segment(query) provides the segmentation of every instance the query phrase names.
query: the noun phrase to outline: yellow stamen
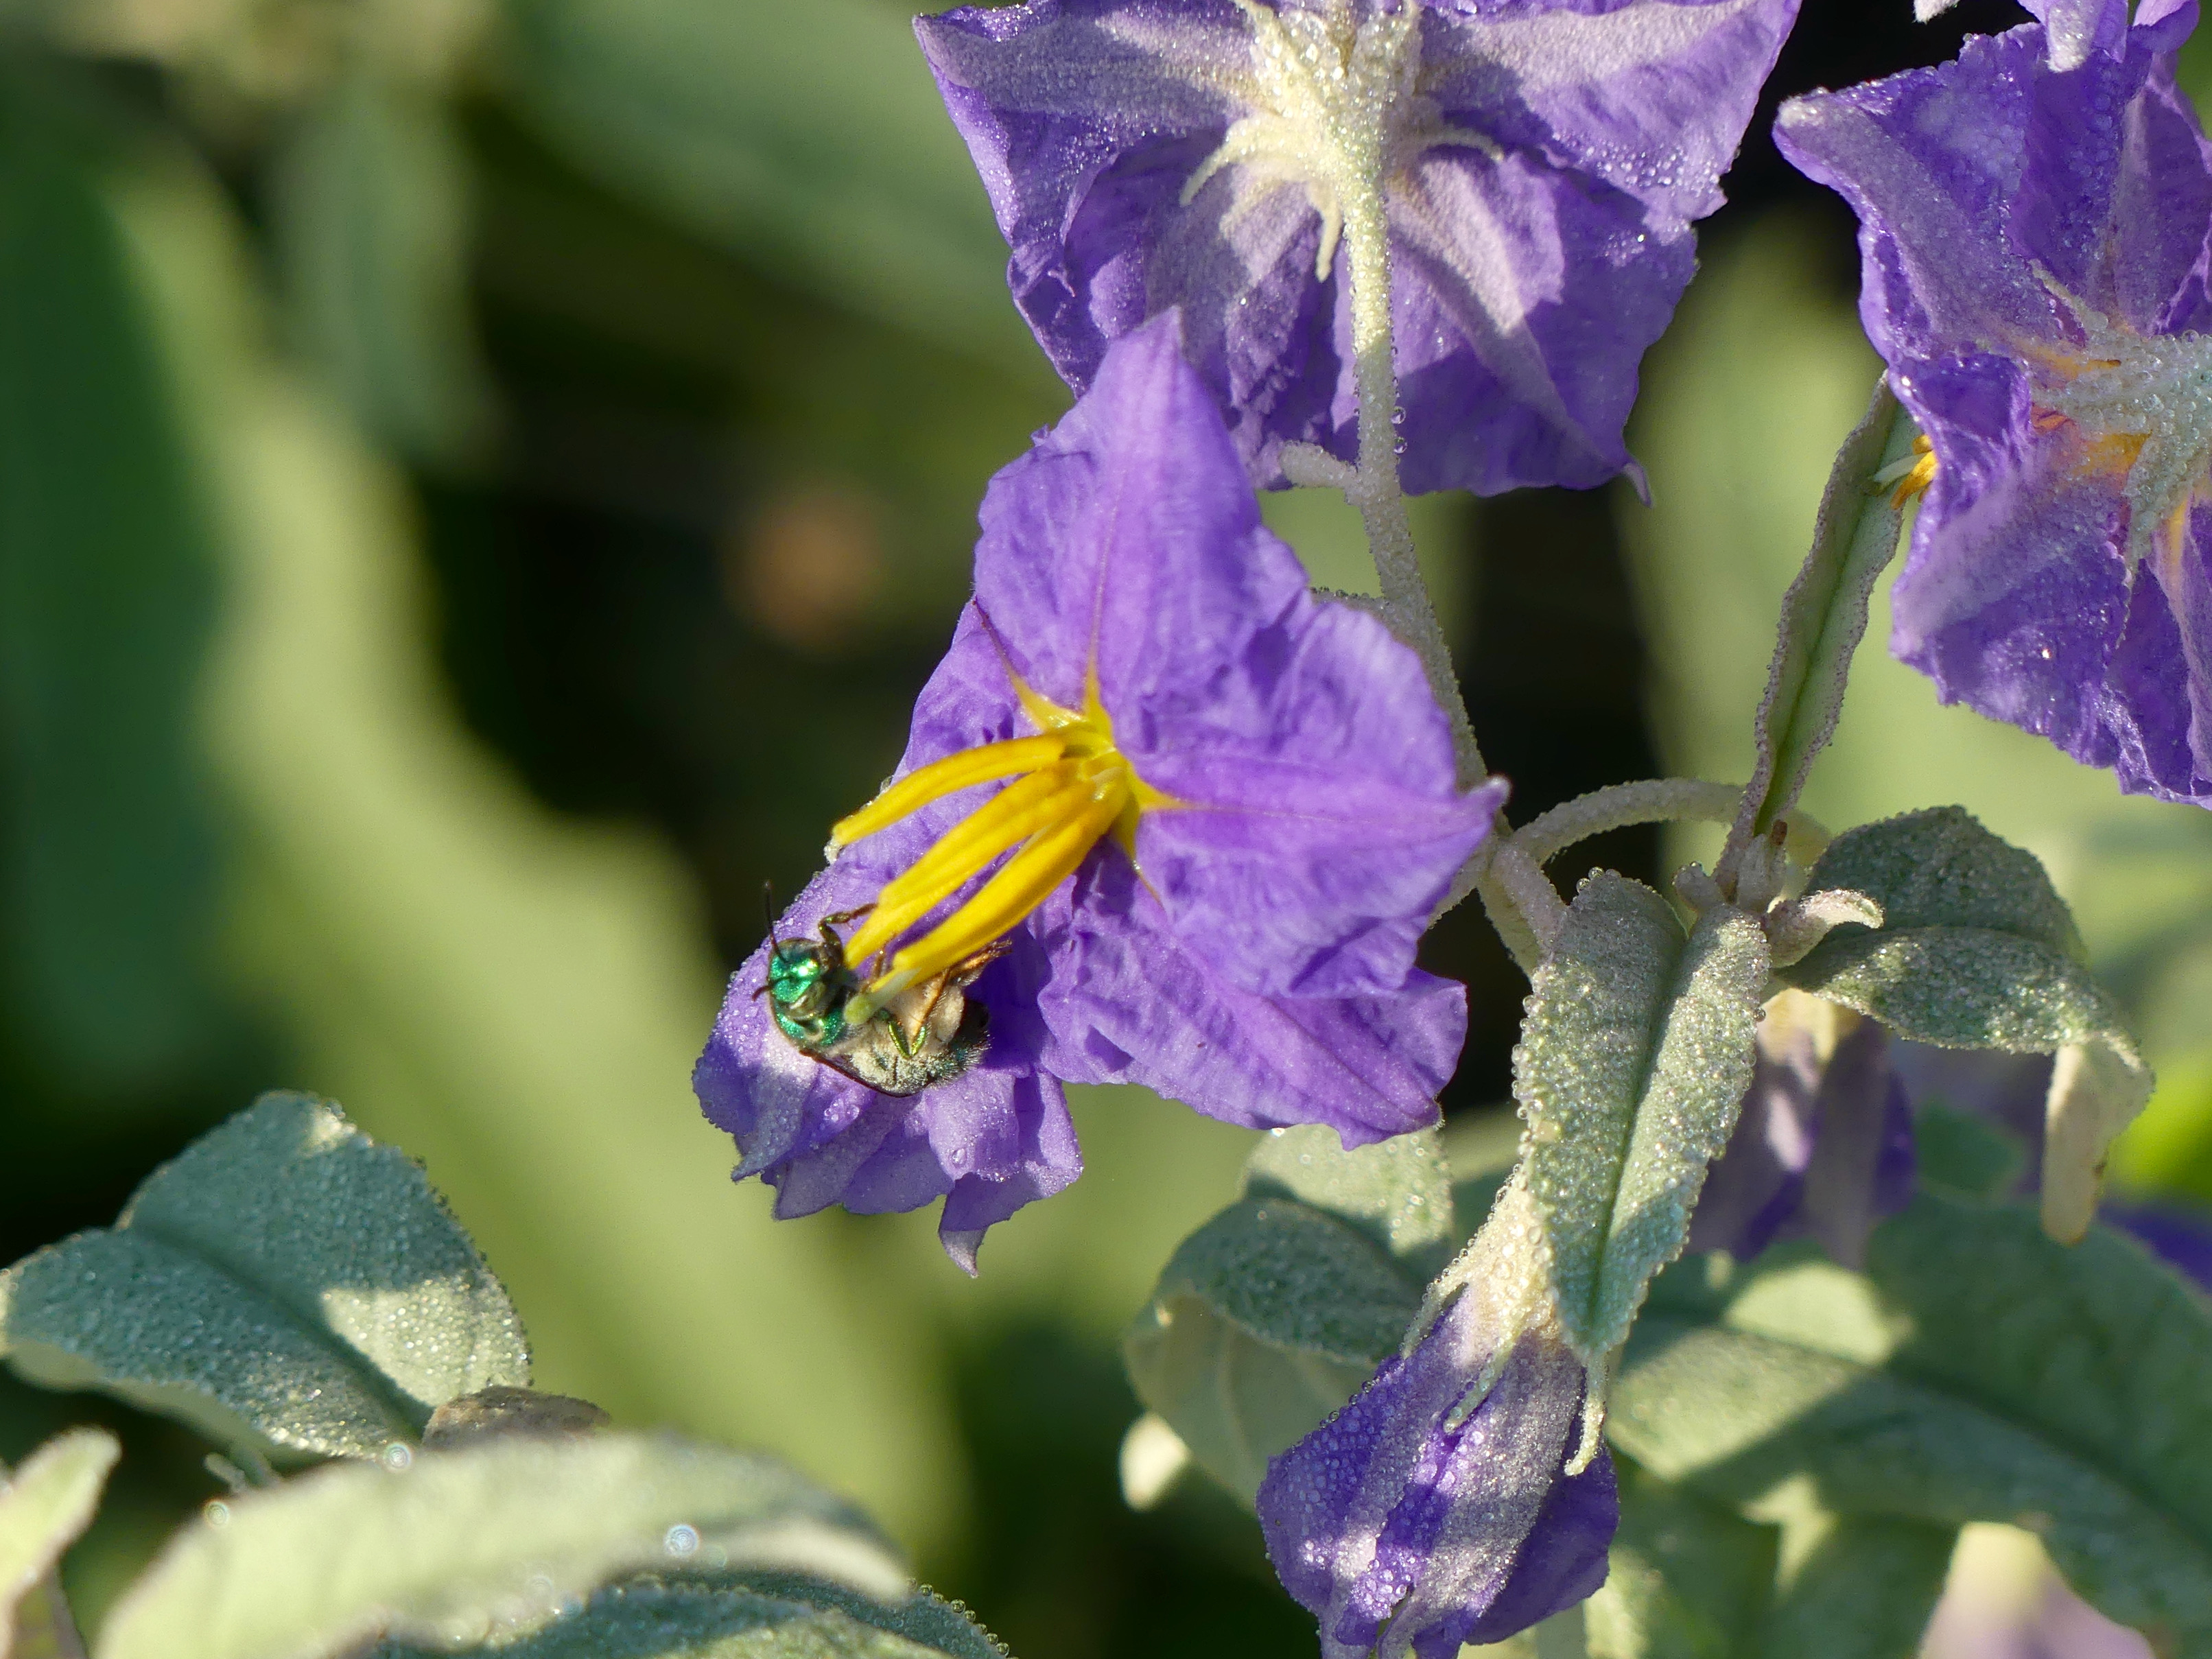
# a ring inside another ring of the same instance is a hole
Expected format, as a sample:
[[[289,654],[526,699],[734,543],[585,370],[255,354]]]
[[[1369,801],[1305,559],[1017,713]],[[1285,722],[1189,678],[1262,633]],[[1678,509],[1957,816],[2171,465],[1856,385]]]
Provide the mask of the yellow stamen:
[[[945,757],[902,779],[833,830],[835,844],[842,846],[878,831],[937,799],[975,783],[1013,775],[1014,781],[939,837],[922,856],[881,890],[864,926],[845,942],[846,965],[858,969],[1012,848],[1012,856],[971,898],[923,938],[906,946],[848,1009],[848,1018],[862,1018],[908,986],[959,964],[1018,925],[1073,872],[1100,840],[1111,832],[1133,858],[1140,812],[1182,804],[1145,783],[1119,751],[1093,676],[1088,676],[1082,709],[1064,708],[1014,678],[1012,690],[1040,736],[996,742]]]
[[[855,966],[869,958],[1006,851],[1082,809],[1093,792],[1072,763],[1060,762],[1009,785],[986,805],[945,832],[914,865],[884,887],[864,926],[847,943],[848,963]]]
[[[1912,445],[1913,460],[1898,462],[1875,474],[1873,480],[1878,486],[1895,483],[1898,486],[1890,497],[1893,508],[1901,510],[1907,501],[1923,493],[1934,481],[1937,465],[1931,440],[1924,434],[1915,434]]]
[[[837,823],[831,830],[831,845],[842,848],[879,830],[943,797],[978,783],[1030,772],[1060,759],[1066,750],[1064,740],[1047,728],[1044,735],[1006,740],[959,751],[919,769],[887,787],[869,805]]]
[[[1073,817],[1034,838],[954,915],[918,942],[896,953],[890,972],[874,990],[886,995],[962,962],[1018,925],[1073,872],[1109,828],[1123,805],[1116,791],[1089,801]]]

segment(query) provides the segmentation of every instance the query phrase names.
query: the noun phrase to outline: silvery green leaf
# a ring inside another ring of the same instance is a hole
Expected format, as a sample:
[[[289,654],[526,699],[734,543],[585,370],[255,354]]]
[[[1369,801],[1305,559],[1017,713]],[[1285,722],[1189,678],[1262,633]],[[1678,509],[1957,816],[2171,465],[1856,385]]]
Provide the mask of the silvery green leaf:
[[[270,1094],[196,1143],[141,1185],[113,1228],[87,1231],[39,1251],[0,1274],[0,1352],[26,1379],[54,1388],[94,1387],[184,1419],[221,1441],[278,1453],[369,1457],[418,1436],[435,1406],[493,1384],[527,1384],[528,1348],[506,1293],[412,1161],[359,1133],[332,1103],[298,1093]]]
[[[1328,1212],[1366,1235],[1402,1264],[1410,1277],[1425,1283],[1442,1270],[1454,1251],[1455,1231],[1452,1182],[1437,1131],[1422,1130],[1347,1152],[1333,1129],[1318,1125],[1272,1130],[1258,1143],[1247,1165],[1243,1191],[1249,1197],[1287,1196]]]
[[[772,1459],[653,1436],[610,1433],[572,1441],[508,1438],[411,1456],[404,1468],[354,1462],[333,1463],[273,1487],[225,1501],[176,1537],[109,1614],[97,1659],[284,1659],[337,1651],[377,1636],[452,1646],[541,1629],[576,1599],[628,1574],[677,1563],[776,1568],[832,1579],[875,1598],[902,1602],[912,1591],[895,1553],[864,1517]]]
[[[1680,1254],[1708,1165],[1724,1146],[1754,1067],[1755,1027],[1768,964],[1765,935],[1752,916],[1723,905],[1707,911],[1687,936],[1670,906],[1652,890],[1608,872],[1591,877],[1577,893],[1552,954],[1534,977],[1516,1064],[1515,1091],[1524,1116],[1528,1187],[1544,1220],[1563,1330],[1584,1363],[1599,1366],[1626,1335],[1653,1273]]]
[[[519,1642],[464,1650],[460,1659],[1006,1659],[1006,1652],[958,1607],[922,1590],[899,1602],[878,1602],[830,1583],[793,1575],[651,1574],[599,1591],[585,1607]],[[430,1650],[386,1642],[367,1659],[430,1659]]]
[[[1875,477],[1910,453],[1916,428],[1883,380],[1879,381],[1865,416],[1838,452],[1817,516],[1811,550],[1783,601],[1779,635],[1756,721],[1757,759],[1734,839],[1740,845],[1766,835],[1798,799],[1815,758],[1836,730],[1853,654],[1865,633],[1873,589],[1896,552],[1904,510],[1887,487],[1871,483]]]
[[[57,1567],[63,1553],[90,1523],[106,1479],[120,1453],[119,1443],[103,1430],[72,1430],[47,1443],[11,1474],[0,1465],[0,1659],[10,1652],[10,1633],[29,1638],[38,1626],[67,1616],[40,1583]],[[33,1644],[25,1641],[21,1651],[34,1652]]]
[[[1754,1269],[1701,1290],[1710,1261],[1678,1268],[1638,1327],[1613,1388],[1609,1432],[1624,1449],[1652,1471],[1726,1504],[1755,1504],[1792,1480],[1809,1480],[1827,1511],[1954,1528],[1968,1521],[2004,1522],[2037,1533],[2075,1589],[2111,1618],[2143,1631],[2172,1654],[2212,1653],[2212,1308],[2130,1241],[2100,1228],[2071,1249],[2045,1237],[2031,1212],[1927,1194],[1875,1233],[1864,1279],[1794,1249],[1772,1252]]]
[[[1218,1215],[1184,1242],[1165,1267],[1150,1303],[1123,1336],[1124,1360],[1139,1399],[1176,1431],[1200,1466],[1249,1503],[1270,1459],[1302,1438],[1352,1395],[1382,1358],[1396,1350],[1419,1308],[1421,1289],[1376,1242],[1335,1217],[1290,1198],[1247,1198]]]
[[[2153,1082],[2118,1004],[2092,975],[2070,915],[2033,856],[1996,838],[1960,808],[1948,807],[1908,814],[1839,835],[1809,877],[1810,885],[1861,890],[1881,904],[1886,921],[1876,932],[1845,925],[1783,975],[1791,984],[1877,1018],[1900,1036],[1943,1046],[2060,1054],[2049,1101],[2043,1196],[2045,1224],[2062,1240],[2079,1237],[2093,1216],[2105,1159],[2113,1139],[2148,1100]]]
[[[454,112],[432,88],[357,67],[343,74],[301,115],[279,155],[269,200],[292,327],[302,350],[371,436],[411,460],[453,469],[482,457],[496,422],[489,378],[472,325],[468,288],[471,217],[470,162]]]

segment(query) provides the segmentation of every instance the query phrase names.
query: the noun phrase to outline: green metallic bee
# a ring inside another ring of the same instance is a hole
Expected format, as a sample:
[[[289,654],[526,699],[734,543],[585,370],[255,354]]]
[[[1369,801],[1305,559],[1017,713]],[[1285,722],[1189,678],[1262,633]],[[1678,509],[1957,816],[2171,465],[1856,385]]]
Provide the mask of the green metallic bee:
[[[988,1043],[988,1010],[966,997],[967,988],[1006,948],[1001,941],[925,981],[900,990],[858,1019],[848,1018],[851,1005],[864,989],[861,977],[845,965],[844,945],[835,927],[866,913],[859,909],[823,917],[816,939],[770,939],[767,982],[754,994],[769,996],[775,1026],[800,1053],[871,1089],[890,1096],[908,1097],[963,1074],[984,1054]]]

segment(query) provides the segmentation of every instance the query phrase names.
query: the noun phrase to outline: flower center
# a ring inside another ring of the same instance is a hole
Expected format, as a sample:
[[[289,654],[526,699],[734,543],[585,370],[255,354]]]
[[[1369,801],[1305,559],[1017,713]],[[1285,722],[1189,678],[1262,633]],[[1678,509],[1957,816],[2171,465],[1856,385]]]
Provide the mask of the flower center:
[[[969,900],[925,936],[901,949],[867,986],[858,1018],[909,986],[965,963],[1030,915],[1109,831],[1133,857],[1139,813],[1181,803],[1146,784],[1115,745],[1112,722],[1091,682],[1079,712],[1054,704],[1016,679],[1013,689],[1039,735],[999,741],[957,752],[915,770],[888,787],[868,805],[833,826],[830,846],[839,849],[893,824],[939,799],[975,784],[1007,777],[1016,780],[939,837],[917,861],[881,890],[865,923],[845,944],[846,965],[857,969],[1011,848],[1013,855]]]
[[[2087,336],[2078,356],[2038,355],[2053,383],[2037,387],[2036,409],[2074,421],[2091,441],[2090,462],[2124,473],[2131,519],[2125,555],[2131,570],[2154,550],[2178,551],[2189,507],[2212,486],[2212,336],[2191,333],[2148,337],[2057,289]]]
[[[1256,188],[1240,192],[1232,218],[1277,185],[1302,185],[1323,222],[1316,276],[1326,280],[1342,235],[1347,204],[1377,196],[1386,174],[1423,150],[1442,143],[1475,148],[1496,159],[1502,152],[1489,138],[1445,125],[1432,101],[1415,90],[1420,66],[1420,8],[1411,0],[1359,20],[1352,0],[1330,0],[1325,9],[1273,8],[1261,0],[1234,0],[1251,26],[1253,83],[1244,90],[1257,107],[1231,126],[1221,145],[1194,171],[1182,193],[1186,206],[1216,173],[1234,164],[1247,168]]]

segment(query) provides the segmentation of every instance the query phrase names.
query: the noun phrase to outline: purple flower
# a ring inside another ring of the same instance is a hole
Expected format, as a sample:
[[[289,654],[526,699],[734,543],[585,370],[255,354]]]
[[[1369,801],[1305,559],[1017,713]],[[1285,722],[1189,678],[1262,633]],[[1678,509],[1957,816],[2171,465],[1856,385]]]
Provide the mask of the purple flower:
[[[1595,485],[1632,465],[1621,437],[1642,354],[1664,328],[1694,265],[1691,222],[1720,205],[1717,188],[1797,7],[1796,0],[1034,0],[1005,9],[964,6],[916,25],[952,118],[971,149],[1012,250],[1008,272],[1016,302],[1061,374],[1079,389],[1092,382],[1109,343],[1170,306],[1184,309],[1191,356],[1224,407],[1258,483],[1279,485],[1284,444],[1316,442],[1347,462],[1356,454],[1358,402],[1346,264],[1364,235],[1388,247],[1408,489],[1494,492],[1531,484]]]
[[[1446,1283],[1458,1282],[1457,1294],[1407,1354],[1388,1359],[1362,1391],[1318,1429],[1271,1464],[1256,1501],[1268,1552],[1285,1589],[1318,1618],[1323,1659],[1415,1653],[1421,1659],[1453,1659],[1463,1643],[1498,1642],[1591,1595],[1607,1577],[1607,1551],[1620,1519],[1614,1473],[1601,1445],[1582,1461],[1587,1371],[1541,1310],[1546,1268],[1524,1256],[1534,1223],[1516,1211],[1527,1201],[1516,1182]]]
[[[1688,1248],[1692,1253],[1723,1249],[1746,1261],[1778,1240],[1811,1236],[1834,1261],[1854,1268],[1863,1266],[1868,1238],[1878,1221],[1905,1208],[1911,1195],[1915,1166],[1911,1109],[1905,1088],[1892,1066],[1889,1037],[1878,1024],[1803,993],[1786,990],[1769,1002],[1759,1029],[1757,1068],[1729,1145],[1711,1170],[1692,1218]]]
[[[1081,1167],[1059,1083],[1138,1082],[1230,1122],[1260,1127],[1323,1121],[1354,1146],[1430,1124],[1465,1035],[1464,990],[1413,967],[1419,934],[1503,803],[1504,784],[1458,790],[1449,728],[1414,654],[1370,615],[1311,597],[1296,556],[1261,526],[1253,494],[1212,399],[1182,357],[1172,315],[1118,343],[1077,408],[994,482],[982,510],[974,599],[919,702],[898,778],[836,830],[836,857],[776,927],[777,963],[828,918],[849,931],[820,956],[844,990],[828,1034],[909,1048],[939,1079],[881,1092],[847,1047],[805,1052],[778,1016],[821,1012],[770,990],[770,945],[738,973],[694,1080],[709,1117],[738,1139],[741,1176],[758,1173],[778,1188],[777,1212],[908,1210],[945,1195],[941,1236],[964,1266],[988,1225],[1073,1180]]]
[[[2044,0],[2043,23],[1969,41],[1954,63],[1784,105],[1777,141],[1802,171],[1843,192],[1859,214],[1865,273],[1861,314],[1896,388],[1933,445],[1932,479],[1895,597],[1893,652],[1935,679],[1941,696],[2046,736],[2080,761],[2114,769],[2124,790],[2212,805],[2212,307],[2204,256],[2212,221],[2212,155],[2174,79],[2174,56],[2197,18],[2191,0],[2144,0],[2130,27],[2124,0]]]

